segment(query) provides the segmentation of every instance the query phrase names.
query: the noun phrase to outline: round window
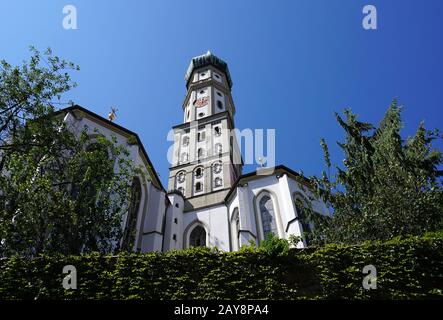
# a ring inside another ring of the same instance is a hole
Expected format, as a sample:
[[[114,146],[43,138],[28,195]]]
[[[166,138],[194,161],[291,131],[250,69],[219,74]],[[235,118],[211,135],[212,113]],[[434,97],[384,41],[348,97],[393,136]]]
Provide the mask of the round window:
[[[214,173],[220,173],[222,171],[222,167],[221,163],[216,163],[213,168]]]
[[[178,182],[182,183],[183,182],[185,181],[185,174],[184,172],[180,172],[178,175]]]

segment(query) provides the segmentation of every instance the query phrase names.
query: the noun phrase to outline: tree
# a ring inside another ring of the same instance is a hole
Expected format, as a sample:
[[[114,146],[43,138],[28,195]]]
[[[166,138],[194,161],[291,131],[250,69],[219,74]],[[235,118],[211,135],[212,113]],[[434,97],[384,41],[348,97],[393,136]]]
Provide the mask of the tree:
[[[72,132],[55,112],[54,104],[60,103],[62,95],[75,86],[69,75],[69,70],[78,70],[77,66],[52,55],[50,49],[42,56],[36,49],[32,49],[32,58],[20,67],[13,67],[4,61],[1,62],[0,79],[0,255],[16,254],[34,256],[43,253],[77,254],[91,251],[108,252],[117,248],[121,235],[121,220],[127,209],[130,187],[135,170],[127,156],[128,152],[122,146],[118,145],[115,138],[108,139],[95,132],[93,139],[88,127],[80,132]]]
[[[357,116],[348,109],[344,111],[346,120],[336,113],[337,121],[345,131],[347,141],[338,143],[344,154],[344,168],[335,165],[336,172],[332,177],[324,171],[321,178],[314,177],[318,194],[333,208],[334,214],[323,231],[327,242],[348,243],[357,243],[367,240],[384,240],[403,235],[420,235],[427,231],[433,231],[442,227],[443,209],[443,195],[441,179],[442,173],[439,169],[442,163],[442,153],[432,148],[432,141],[441,137],[438,130],[427,131],[422,122],[414,135],[403,142],[400,133],[403,125],[401,119],[401,109],[394,100],[377,128],[369,123],[357,121]],[[331,165],[327,144],[322,139],[321,143],[324,151],[326,165],[329,171]]]

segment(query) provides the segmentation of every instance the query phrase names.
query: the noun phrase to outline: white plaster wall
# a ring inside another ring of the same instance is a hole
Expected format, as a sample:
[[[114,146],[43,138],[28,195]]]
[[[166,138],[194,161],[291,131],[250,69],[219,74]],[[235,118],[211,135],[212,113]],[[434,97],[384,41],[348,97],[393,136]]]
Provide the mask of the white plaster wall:
[[[174,193],[168,195],[169,200],[171,204],[167,209],[166,219],[165,223],[164,242],[163,251],[166,251],[174,249],[183,249],[183,215],[184,201],[182,197]],[[175,223],[175,218],[178,223]],[[173,236],[174,236],[175,234],[175,240]]]
[[[251,240],[257,240],[258,244],[262,239],[259,223],[259,213],[256,207],[256,197],[263,192],[269,192],[272,198],[275,212],[280,215],[280,223],[279,232],[284,238],[288,239],[290,235],[301,236],[302,230],[299,222],[297,219],[297,214],[293,199],[294,192],[304,192],[297,181],[284,174],[278,178],[274,174],[251,180],[245,185],[237,187],[236,192],[228,204],[229,212],[229,220],[230,222],[235,208],[239,208],[240,222],[240,237],[239,241],[240,245],[247,244]],[[322,201],[314,201],[312,204],[314,210],[320,213],[328,214],[328,210]],[[297,247],[303,247],[306,245],[302,242],[298,242]]]
[[[187,212],[183,214],[183,229],[185,231],[183,237],[184,244],[183,248],[186,248],[186,243],[190,233],[185,230],[194,223],[201,222],[207,230],[207,236],[209,240],[209,247],[216,247],[224,251],[229,251],[230,249],[229,229],[227,211],[227,207],[223,205],[213,207],[192,212]]]

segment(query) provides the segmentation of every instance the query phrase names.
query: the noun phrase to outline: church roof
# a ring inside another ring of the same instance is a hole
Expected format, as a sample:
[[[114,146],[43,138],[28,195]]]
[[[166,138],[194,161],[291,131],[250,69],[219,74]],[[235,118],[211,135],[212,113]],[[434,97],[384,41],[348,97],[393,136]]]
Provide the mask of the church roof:
[[[255,171],[250,172],[242,175],[238,177],[225,197],[225,202],[229,201],[230,197],[234,194],[238,186],[239,186],[244,182],[250,179],[256,179],[265,178],[272,174],[279,174],[286,173],[293,177],[299,178],[299,182],[303,183],[308,187],[313,187],[312,180],[297,172],[289,168],[284,165],[278,165],[273,168],[259,168]],[[262,174],[258,174],[260,170],[262,170]],[[265,174],[266,171],[269,171],[269,174]]]
[[[211,65],[224,72],[227,78],[228,84],[231,89],[233,84],[230,74],[227,63],[225,61],[208,51],[207,53],[193,58],[192,59],[186,73],[185,79],[188,86],[188,84],[195,68],[196,69]]]
[[[158,189],[165,190],[153,165],[144,146],[141,141],[138,135],[130,130],[113,122],[112,122],[105,118],[81,106],[77,105],[72,105],[72,106],[61,109],[55,112],[55,116],[60,114],[64,114],[75,111],[79,111],[89,116],[98,120],[108,127],[119,130],[129,136],[134,136],[141,151],[147,162],[148,166],[148,170],[152,179],[153,183]]]

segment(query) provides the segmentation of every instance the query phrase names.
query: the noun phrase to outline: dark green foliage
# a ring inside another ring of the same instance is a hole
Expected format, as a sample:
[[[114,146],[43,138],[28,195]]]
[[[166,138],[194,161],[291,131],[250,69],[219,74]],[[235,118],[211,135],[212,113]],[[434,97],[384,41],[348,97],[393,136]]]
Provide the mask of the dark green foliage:
[[[60,114],[56,114],[54,105],[61,104],[61,96],[75,86],[70,77],[69,72],[78,67],[55,56],[49,50],[43,55],[33,48],[30,62],[24,62],[21,67],[13,67],[4,61],[0,61],[0,257],[14,255],[33,256],[52,253],[73,254],[96,251],[107,253],[112,252],[121,236],[121,218],[126,212],[132,178],[135,170],[128,156],[128,151],[113,138],[109,139],[102,136],[97,132],[85,128],[82,132],[72,132]]]
[[[123,253],[118,256],[106,256],[95,254],[79,256],[43,256],[31,259],[13,257],[0,260],[0,299],[117,299],[338,299],[402,299],[443,298],[443,234],[429,234],[422,237],[397,238],[386,242],[368,242],[357,246],[345,245],[328,245],[324,247],[285,251],[277,255],[258,249],[233,253],[225,253],[205,248],[200,248],[164,253],[131,254]],[[68,264],[76,266],[78,285],[76,290],[66,290],[62,288],[63,267]],[[377,267],[377,290],[364,290],[362,268],[369,263]]]
[[[265,240],[260,243],[259,249],[261,249],[265,252],[270,255],[284,255],[288,253],[289,249],[289,244],[287,240],[279,238],[275,234],[271,232],[267,236]]]
[[[420,235],[428,231],[434,231],[442,228],[443,210],[443,189],[440,169],[443,163],[443,158],[441,152],[432,148],[432,140],[442,138],[438,130],[427,131],[421,123],[414,136],[403,142],[401,132],[403,124],[401,120],[401,107],[394,101],[377,127],[369,123],[358,121],[357,116],[349,110],[345,110],[345,119],[337,114],[337,121],[345,132],[345,142],[337,142],[344,154],[343,166],[336,166],[333,176],[324,172],[321,178],[312,178],[316,183],[318,194],[334,209],[334,215],[323,229],[324,240],[328,243],[358,243],[368,240],[387,240],[397,236]],[[329,171],[331,167],[328,148],[323,139],[321,145],[324,152],[326,165]]]

